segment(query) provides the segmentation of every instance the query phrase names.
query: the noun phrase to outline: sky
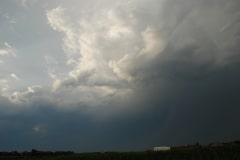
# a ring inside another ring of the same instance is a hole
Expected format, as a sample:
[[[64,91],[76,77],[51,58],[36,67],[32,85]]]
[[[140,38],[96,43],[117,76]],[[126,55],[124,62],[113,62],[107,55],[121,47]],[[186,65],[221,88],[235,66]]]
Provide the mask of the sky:
[[[198,142],[202,144],[218,141],[240,140],[240,96],[240,1],[236,0],[90,0],[0,0],[0,139],[1,143],[0,150],[9,151],[16,150],[21,151],[34,149],[43,150],[72,150],[78,152],[143,150],[151,149],[155,146],[172,146],[192,144]]]

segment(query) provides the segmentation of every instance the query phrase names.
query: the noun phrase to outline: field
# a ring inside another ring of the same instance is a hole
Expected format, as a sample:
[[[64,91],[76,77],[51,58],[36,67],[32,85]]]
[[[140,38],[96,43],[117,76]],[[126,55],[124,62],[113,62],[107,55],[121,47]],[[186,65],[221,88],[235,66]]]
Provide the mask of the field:
[[[43,152],[35,150],[32,150],[32,152],[23,153],[19,153],[15,152],[0,155],[0,160],[240,160],[240,143],[229,143],[225,144],[221,143],[222,144],[213,144],[206,146],[194,145],[179,147],[174,147],[169,151],[153,151],[127,152],[107,152],[83,153],[63,152],[65,153],[47,152]]]

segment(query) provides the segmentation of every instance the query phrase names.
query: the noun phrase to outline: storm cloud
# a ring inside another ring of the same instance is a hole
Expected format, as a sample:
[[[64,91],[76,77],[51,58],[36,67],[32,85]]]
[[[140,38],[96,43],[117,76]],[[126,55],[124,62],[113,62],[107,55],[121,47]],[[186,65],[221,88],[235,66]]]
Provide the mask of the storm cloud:
[[[0,130],[1,150],[27,150],[33,148],[47,150],[99,151],[116,150],[144,150],[160,145],[181,145],[199,142],[205,144],[214,141],[227,141],[239,139],[240,129],[238,125],[240,109],[239,93],[240,89],[240,57],[239,53],[240,33],[239,9],[240,3],[236,0],[225,1],[221,0],[148,0],[113,1],[107,0],[100,1],[91,0],[87,2],[74,0],[66,1],[17,1],[11,2],[3,1],[1,7],[0,56]]]

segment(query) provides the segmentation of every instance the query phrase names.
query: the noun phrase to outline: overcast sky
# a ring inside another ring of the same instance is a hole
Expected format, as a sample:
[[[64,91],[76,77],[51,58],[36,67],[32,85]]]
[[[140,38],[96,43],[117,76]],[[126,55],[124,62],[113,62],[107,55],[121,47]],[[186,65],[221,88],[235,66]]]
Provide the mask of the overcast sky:
[[[71,150],[80,152],[91,151],[99,151],[144,150],[163,145],[168,146],[193,144],[197,142],[204,144],[215,141],[231,141],[240,139],[240,21],[240,0],[234,0],[87,0],[1,0],[0,7],[0,150],[29,150],[33,148],[40,150]]]

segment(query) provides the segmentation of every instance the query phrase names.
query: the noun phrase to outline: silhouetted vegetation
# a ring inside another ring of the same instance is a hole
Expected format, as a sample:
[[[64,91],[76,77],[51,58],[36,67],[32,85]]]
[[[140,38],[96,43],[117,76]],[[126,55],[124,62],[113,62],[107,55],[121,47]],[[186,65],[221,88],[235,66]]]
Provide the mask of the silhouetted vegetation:
[[[236,141],[228,143],[212,143],[206,146],[201,146],[198,142],[194,145],[181,146],[175,147],[171,147],[171,151],[152,151],[152,150],[137,152],[107,152],[101,153],[103,152],[87,153],[74,153],[71,151],[60,151],[56,152],[46,151],[39,151],[34,149],[30,152],[24,152],[20,153],[16,151],[10,152],[0,152],[0,159],[3,160],[240,160],[240,141]]]

